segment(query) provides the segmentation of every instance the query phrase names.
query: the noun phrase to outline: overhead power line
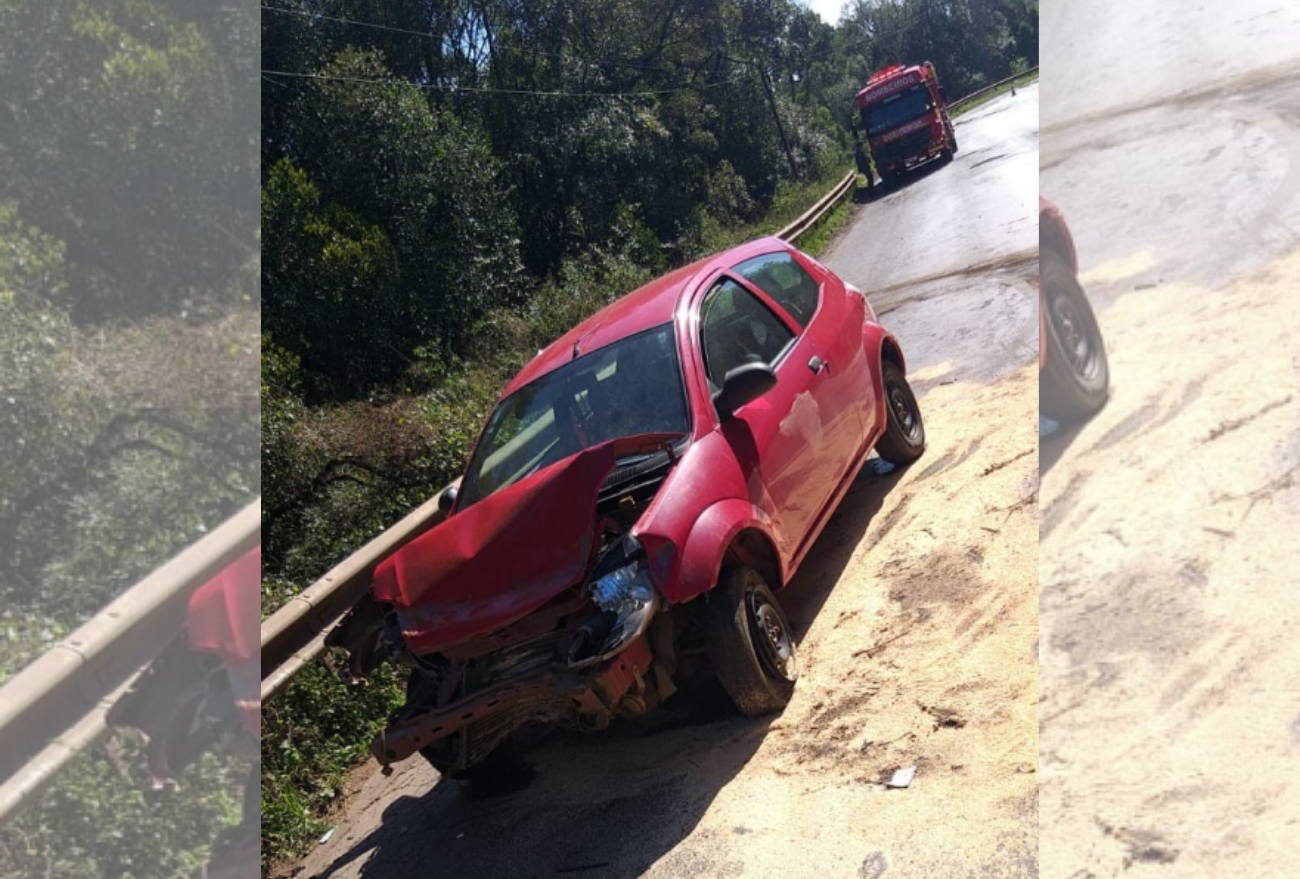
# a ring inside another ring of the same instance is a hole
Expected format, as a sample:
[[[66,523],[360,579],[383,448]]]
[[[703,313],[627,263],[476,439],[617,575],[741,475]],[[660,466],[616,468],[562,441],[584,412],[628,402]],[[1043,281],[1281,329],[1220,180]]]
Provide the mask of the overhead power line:
[[[521,55],[540,55],[595,67],[621,67],[661,73],[672,73],[673,71],[665,67],[618,60],[594,60],[580,58],[570,55],[534,49],[525,49],[513,46],[498,46],[492,50],[497,52],[506,51]],[[436,34],[335,16],[270,6],[262,4],[260,8],[265,11],[297,16],[314,20],[330,21],[347,25],[419,37],[425,39],[434,39]]]
[[[678,88],[628,92],[590,92],[540,91],[517,89],[504,89],[414,82],[398,79],[379,79],[281,71],[261,70],[262,76],[271,76],[376,85],[404,85],[426,90],[452,93],[499,94],[518,96],[567,98],[619,98],[648,97],[692,91],[702,91],[738,82],[746,77],[740,76],[731,79]]]

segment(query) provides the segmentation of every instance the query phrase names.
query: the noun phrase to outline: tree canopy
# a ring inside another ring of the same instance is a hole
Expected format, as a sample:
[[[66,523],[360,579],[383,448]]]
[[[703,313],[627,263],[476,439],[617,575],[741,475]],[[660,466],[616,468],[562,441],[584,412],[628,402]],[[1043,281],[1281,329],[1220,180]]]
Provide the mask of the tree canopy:
[[[348,399],[395,378],[420,349],[464,353],[480,320],[497,308],[524,306],[540,282],[610,238],[630,207],[663,261],[677,262],[702,250],[708,223],[753,220],[771,204],[781,183],[812,179],[844,163],[854,94],[872,70],[894,61],[934,60],[954,97],[1036,61],[1036,6],[1023,0],[856,2],[834,29],[794,0],[576,0],[427,0],[413,1],[271,0],[263,13],[263,163],[267,326],[277,343],[298,356],[318,399]]]

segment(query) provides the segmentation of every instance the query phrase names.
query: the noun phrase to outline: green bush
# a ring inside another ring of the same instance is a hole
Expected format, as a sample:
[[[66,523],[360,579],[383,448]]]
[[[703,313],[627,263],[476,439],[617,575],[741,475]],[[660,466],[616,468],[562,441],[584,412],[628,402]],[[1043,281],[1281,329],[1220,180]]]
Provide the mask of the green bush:
[[[65,879],[174,879],[191,876],[206,857],[216,833],[237,822],[248,765],[207,756],[182,774],[178,791],[153,794],[142,791],[127,781],[136,744],[115,739],[107,746],[81,755],[63,772],[57,784],[38,802],[0,830],[0,879],[53,875]]]
[[[283,692],[263,707],[262,792],[263,860],[267,861],[298,853],[327,827],[326,818],[337,803],[349,769],[368,754],[368,742],[401,701],[405,681],[390,668],[381,669],[367,685],[349,688],[321,665],[304,669]]]

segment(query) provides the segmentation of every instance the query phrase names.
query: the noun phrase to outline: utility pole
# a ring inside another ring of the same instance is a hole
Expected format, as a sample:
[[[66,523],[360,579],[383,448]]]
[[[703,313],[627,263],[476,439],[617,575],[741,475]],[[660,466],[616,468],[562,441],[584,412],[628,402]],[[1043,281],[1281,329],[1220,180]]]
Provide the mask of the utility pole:
[[[797,178],[797,170],[789,144],[777,110],[773,88],[767,74],[766,69],[755,61],[755,65],[758,69],[766,91],[776,127],[778,131],[789,166],[792,180]]]

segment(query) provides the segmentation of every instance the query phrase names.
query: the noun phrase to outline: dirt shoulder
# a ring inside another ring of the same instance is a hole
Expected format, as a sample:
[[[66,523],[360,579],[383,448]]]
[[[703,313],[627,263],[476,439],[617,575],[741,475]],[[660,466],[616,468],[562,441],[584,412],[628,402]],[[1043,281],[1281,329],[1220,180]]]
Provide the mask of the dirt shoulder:
[[[1300,809],[1300,715],[1297,571],[1300,566],[1300,383],[1292,331],[1300,312],[1299,253],[1276,262],[1225,291],[1173,283],[1127,295],[1100,315],[1111,356],[1113,396],[1101,415],[1084,427],[1044,441],[1042,552],[1042,845],[1053,877],[1202,876],[1233,872],[1256,876],[1293,876]]]

